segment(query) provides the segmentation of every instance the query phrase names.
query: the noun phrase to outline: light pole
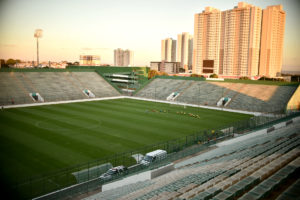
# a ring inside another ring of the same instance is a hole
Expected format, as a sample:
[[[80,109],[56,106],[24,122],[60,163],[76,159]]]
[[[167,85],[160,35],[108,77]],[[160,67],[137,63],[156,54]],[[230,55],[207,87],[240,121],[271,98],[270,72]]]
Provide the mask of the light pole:
[[[42,37],[43,31],[42,29],[36,29],[34,35],[35,38],[37,38],[37,66],[39,66],[39,44],[38,39]]]

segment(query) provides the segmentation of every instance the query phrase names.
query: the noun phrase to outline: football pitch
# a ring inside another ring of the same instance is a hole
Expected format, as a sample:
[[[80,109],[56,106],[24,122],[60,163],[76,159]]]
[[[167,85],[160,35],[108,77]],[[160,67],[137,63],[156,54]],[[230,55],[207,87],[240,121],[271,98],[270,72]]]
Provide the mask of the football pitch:
[[[251,115],[189,107],[184,108],[183,106],[128,99],[118,99],[116,100],[109,100],[62,104],[5,109],[0,112],[0,151],[1,169],[0,173],[1,177],[6,179],[17,178],[21,179],[27,177],[50,172],[63,168],[86,162],[126,151],[134,150],[145,146],[178,138],[193,134],[200,130],[218,128],[216,127],[225,126],[236,121],[247,119],[251,117]]]

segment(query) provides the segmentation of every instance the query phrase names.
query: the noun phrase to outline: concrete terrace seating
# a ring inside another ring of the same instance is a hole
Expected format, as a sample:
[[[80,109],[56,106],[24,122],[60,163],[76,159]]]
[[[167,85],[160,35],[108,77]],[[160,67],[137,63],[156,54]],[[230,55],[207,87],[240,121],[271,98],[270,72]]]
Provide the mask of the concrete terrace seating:
[[[146,98],[157,99],[164,100],[173,92],[177,92],[177,89],[183,90],[180,88],[185,82],[184,80],[180,80],[162,79],[158,79],[158,78],[154,80],[149,84],[142,90],[138,92],[136,96]]]
[[[115,89],[100,76],[97,73],[93,72],[72,72],[71,75],[74,79],[78,81],[81,85],[85,87],[84,89],[88,89],[94,93],[96,97],[105,97],[118,96],[121,94],[115,90],[117,89]]]
[[[31,82],[34,87],[40,94],[44,99],[44,100],[49,102],[50,101],[69,100],[80,99],[85,98],[80,89],[77,88],[70,84],[66,78],[65,72],[46,72],[42,73],[38,72],[32,72],[30,73],[25,73],[25,75],[30,82],[31,80]]]
[[[273,113],[280,113],[284,111],[289,100],[295,91],[297,87],[289,86],[262,85],[238,83],[220,82],[185,80],[163,79],[157,78],[136,94],[136,96],[146,98],[164,100],[173,92],[180,92],[179,96],[175,100],[175,101],[193,104],[196,104],[212,106],[216,106],[217,102],[223,97],[228,97],[232,99],[226,107],[233,109],[249,111]]]
[[[227,199],[260,199],[269,195],[276,190],[276,187],[287,182],[292,177],[299,172],[300,166],[300,124],[297,123],[274,131],[269,134],[262,135],[240,142],[230,144],[212,150],[181,162],[175,164],[175,170],[151,180],[146,180],[147,184],[142,183],[142,187],[138,188],[134,185],[132,187],[129,185],[94,195],[86,199],[117,199],[121,200],[130,199],[138,199],[136,200],[149,199],[153,200],[160,199],[175,199],[179,200],[192,199],[212,199],[216,200]],[[296,186],[293,185],[281,195],[294,195],[292,188]],[[120,190],[121,194],[117,195]],[[278,198],[284,199],[283,196]]]
[[[273,86],[277,88],[272,93],[268,92],[272,86],[265,85],[252,85],[248,84],[250,85],[245,85],[238,95],[234,98],[232,100],[228,106],[230,108],[243,110],[247,110],[269,112],[279,112],[285,109],[286,105],[293,94],[296,88],[295,87],[283,86],[277,87],[279,86]],[[268,97],[268,99],[259,99],[262,97]]]
[[[300,159],[298,156],[298,158],[288,164],[279,170],[274,174],[256,186],[243,196],[239,199],[247,200],[248,199],[260,199],[264,197],[278,186],[284,182],[288,177],[292,176],[293,173],[296,172],[297,168],[299,168],[300,164]],[[275,165],[278,163],[274,163]]]
[[[199,104],[206,105],[215,106],[218,100],[222,97],[222,92],[223,94],[222,88],[208,83],[209,82],[201,81],[192,81],[190,82],[195,82],[192,86],[186,89],[177,99],[177,101],[195,104]]]
[[[82,92],[84,89],[88,89],[93,92],[97,98],[101,97],[105,97],[116,96],[120,95],[115,89],[100,76],[94,72],[25,72],[0,72],[0,101],[1,105],[8,105],[12,104],[12,98],[16,104],[35,103],[29,95],[29,93],[39,93],[43,97],[46,102],[68,100],[84,99],[89,98]]]
[[[8,73],[0,73],[0,105],[15,104],[17,104],[32,103],[33,101],[29,95],[30,91],[22,82],[21,83],[16,75],[18,73],[10,72]]]
[[[300,195],[300,189],[299,191],[300,185],[300,179],[299,179],[285,191],[275,200],[283,200],[290,199],[294,199],[296,200]]]
[[[115,199],[120,198],[124,195],[134,192],[143,188],[151,185],[150,179],[145,181],[140,181],[136,183],[127,185],[123,187],[120,187],[106,191],[100,193],[94,196],[85,199],[89,200],[87,199],[91,199],[90,200],[97,198],[95,199]]]

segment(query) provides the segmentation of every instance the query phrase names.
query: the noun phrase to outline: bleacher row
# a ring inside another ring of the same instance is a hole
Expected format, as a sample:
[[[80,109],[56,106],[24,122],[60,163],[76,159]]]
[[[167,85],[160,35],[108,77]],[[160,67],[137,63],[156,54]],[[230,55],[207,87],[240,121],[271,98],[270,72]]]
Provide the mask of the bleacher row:
[[[29,72],[25,73],[21,72],[0,72],[0,105],[20,104],[29,103],[35,103],[29,95],[29,93],[39,93],[43,97],[46,102],[68,100],[83,99],[88,98],[82,91],[85,89],[89,89],[97,97],[108,97],[121,95],[114,88],[95,72]]]
[[[175,165],[175,170],[154,179],[120,187],[88,197],[86,200],[99,199],[117,199],[121,200],[134,199],[139,200],[148,199],[152,200],[163,199],[175,199],[179,200],[190,199],[212,199],[216,200],[233,199],[243,199],[248,200],[265,198],[277,192],[278,187],[288,182],[291,186],[275,196],[279,199],[286,199],[283,197],[291,197],[295,196],[299,197],[300,193],[295,188],[300,183],[298,182],[300,165],[300,131],[300,123],[276,130],[270,133],[252,138],[245,141],[231,144],[223,147],[217,148],[181,162]]]
[[[185,80],[163,79],[157,78],[136,94],[136,96],[146,98],[164,100],[173,92],[180,92],[179,96],[174,101],[195,104],[215,106],[222,96],[231,98],[231,102],[227,106],[228,108],[242,110],[260,112],[280,112],[284,110],[287,103],[295,91],[297,87],[281,86],[259,85],[252,84],[212,82],[202,81]]]
[[[180,94],[174,100],[180,102],[212,106],[216,106],[217,102],[223,97],[228,97],[232,99],[226,107],[233,109],[260,112],[280,112],[284,110],[288,101],[297,87],[260,85],[235,83],[228,83],[187,80],[161,79],[157,78],[149,84],[134,96],[153,99],[165,100],[171,93],[176,92]],[[0,105],[34,103],[33,99],[29,96],[29,93],[38,93],[43,97],[46,102],[68,100],[84,99],[88,98],[82,91],[86,89],[90,90],[96,97],[103,97],[120,96],[119,92],[95,72],[5,72],[0,73]]]

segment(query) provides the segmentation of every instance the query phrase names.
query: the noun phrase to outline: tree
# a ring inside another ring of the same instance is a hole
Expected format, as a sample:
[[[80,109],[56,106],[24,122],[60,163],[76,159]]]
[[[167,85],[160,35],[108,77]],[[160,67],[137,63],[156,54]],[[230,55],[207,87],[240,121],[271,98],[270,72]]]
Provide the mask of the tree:
[[[0,63],[1,68],[7,67],[7,66],[4,59],[0,59],[0,61],[1,65]]]
[[[168,73],[164,72],[160,72],[159,75],[162,76],[169,76]]]
[[[8,59],[6,62],[6,65],[10,66],[8,65],[12,65],[16,64],[16,60],[12,59]]]
[[[183,68],[179,68],[179,72],[182,73],[186,72],[185,71],[185,69]]]
[[[218,78],[218,75],[216,74],[212,74],[211,73],[210,78]]]
[[[250,78],[246,76],[238,78],[241,80],[250,80]]]
[[[150,79],[154,77],[159,75],[159,73],[155,70],[150,70],[148,73],[148,79]]]
[[[200,77],[200,78],[205,76],[201,75],[200,75],[193,73],[192,75],[191,73],[191,77]]]

